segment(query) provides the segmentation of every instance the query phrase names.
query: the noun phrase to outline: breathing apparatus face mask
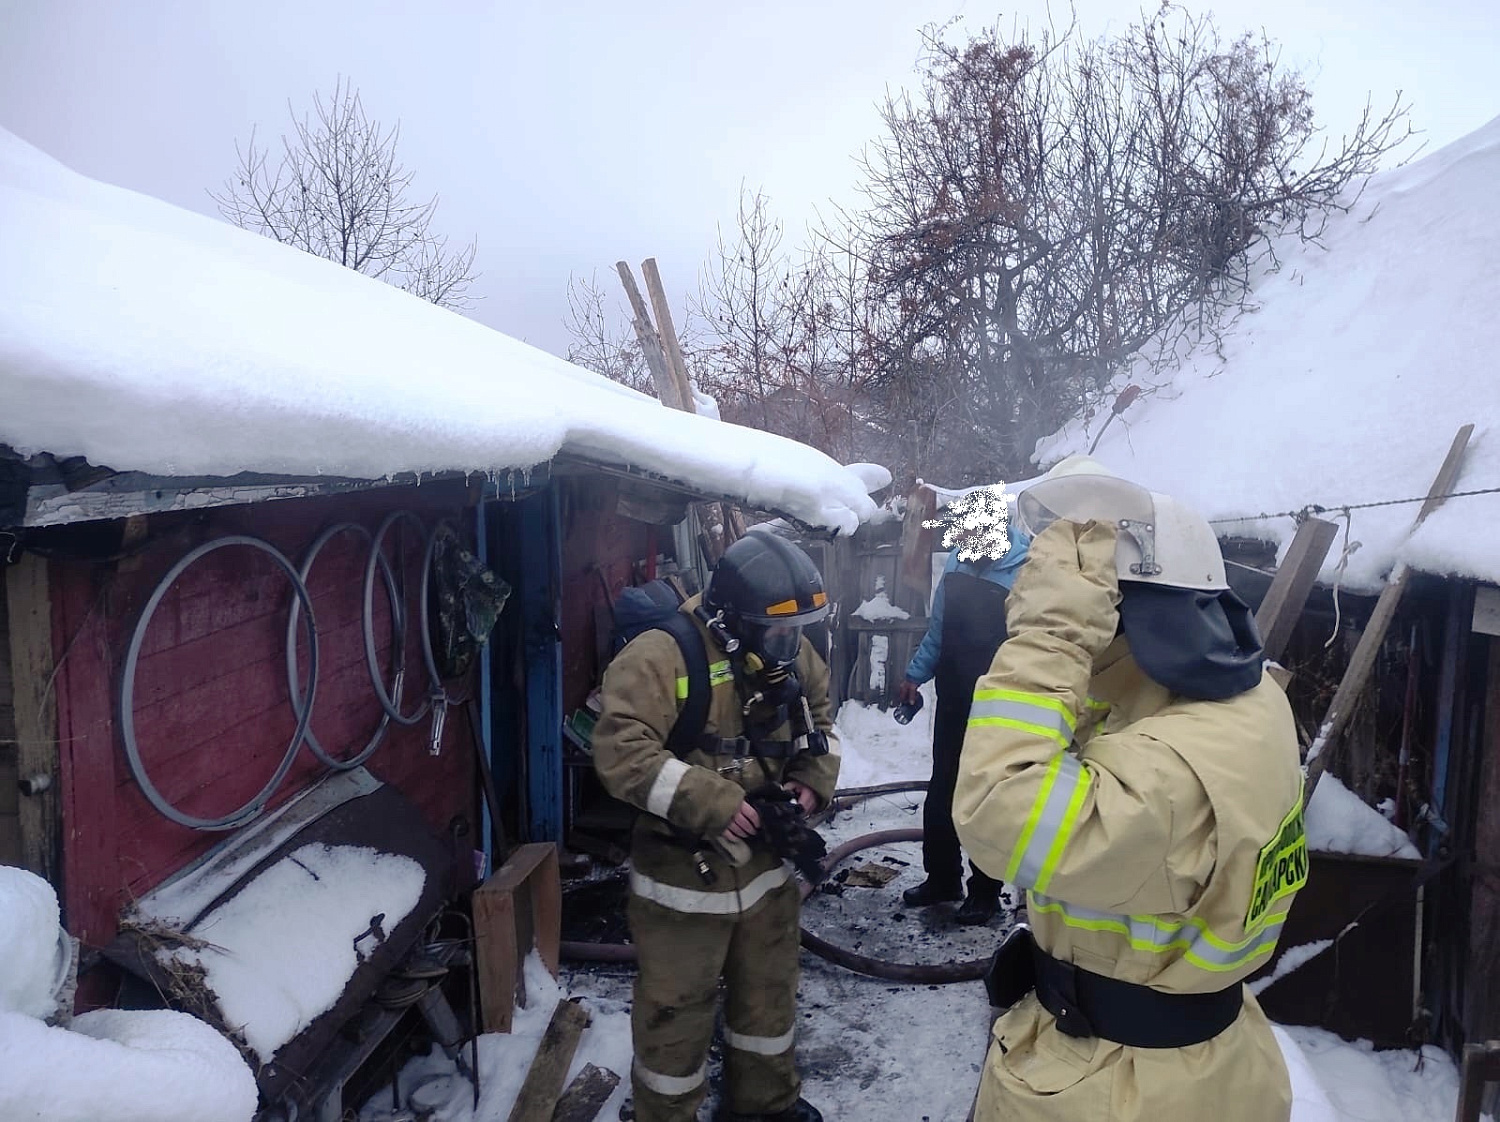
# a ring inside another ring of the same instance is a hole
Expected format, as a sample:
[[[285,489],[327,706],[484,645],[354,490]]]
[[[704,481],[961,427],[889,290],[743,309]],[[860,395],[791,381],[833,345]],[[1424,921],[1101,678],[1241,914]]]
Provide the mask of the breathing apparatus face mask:
[[[757,628],[758,634],[751,639],[750,646],[760,654],[768,665],[785,665],[795,662],[800,648],[802,631],[800,626],[778,624]]]

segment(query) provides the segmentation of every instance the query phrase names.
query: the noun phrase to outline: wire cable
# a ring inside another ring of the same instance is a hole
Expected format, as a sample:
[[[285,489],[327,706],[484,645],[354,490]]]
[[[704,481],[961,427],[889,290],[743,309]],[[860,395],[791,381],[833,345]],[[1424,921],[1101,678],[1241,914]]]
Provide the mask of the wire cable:
[[[406,617],[404,606],[397,620],[397,683],[394,692],[386,692],[381,674],[373,627],[373,594],[375,573],[385,537],[397,521],[409,521],[416,526],[424,545],[424,574],[426,573],[427,531],[419,518],[410,510],[399,510],[391,513],[383,520],[373,536],[370,557],[367,561],[364,574],[362,627],[367,667],[376,696],[384,712],[400,726],[412,727],[426,716],[432,704],[432,698],[424,698],[418,708],[408,715],[400,713],[400,698],[404,681],[404,637]],[[425,579],[420,593],[424,605],[422,615],[425,630]]]
[[[346,771],[362,765],[382,743],[389,729],[390,715],[383,710],[379,725],[366,745],[355,755],[340,761],[323,748],[309,722],[305,742],[318,760],[335,771]],[[289,612],[286,639],[286,660],[289,689],[295,705],[300,698],[301,685],[297,649],[297,625],[300,615],[301,599],[294,599]],[[310,544],[298,573],[305,586],[314,561],[327,542],[340,533],[353,533],[369,544],[373,539],[369,531],[357,523],[343,522],[328,527]],[[404,611],[391,567],[382,553],[375,550],[374,554],[380,567],[397,632],[401,631],[404,618]],[[394,672],[398,682],[395,688],[398,709],[403,660],[394,662]],[[373,606],[367,599],[366,608]],[[373,620],[369,626],[373,634]]]
[[[175,823],[200,831],[233,830],[258,816],[291,767],[298,750],[307,735],[316,689],[319,663],[318,638],[310,595],[296,567],[276,547],[261,539],[243,535],[230,535],[198,545],[168,570],[145,603],[128,646],[122,674],[120,726],[122,740],[131,772],[146,799],[157,811]],[[281,761],[269,782],[237,810],[218,817],[200,817],[188,814],[171,804],[151,782],[140,754],[135,731],[134,710],[135,679],[143,640],[156,610],[169,588],[188,567],[209,553],[232,546],[247,546],[267,554],[291,581],[296,598],[305,612],[309,653],[309,681],[305,697],[297,690],[292,690],[291,703],[297,719],[295,730]]]

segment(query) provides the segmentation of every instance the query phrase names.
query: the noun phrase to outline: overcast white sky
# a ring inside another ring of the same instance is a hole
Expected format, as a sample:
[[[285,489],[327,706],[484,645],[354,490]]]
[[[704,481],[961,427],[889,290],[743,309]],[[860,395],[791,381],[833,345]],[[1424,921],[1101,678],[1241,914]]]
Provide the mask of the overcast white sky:
[[[526,0],[0,0],[0,123],[85,174],[216,215],[205,189],[219,186],[234,166],[234,142],[257,124],[273,138],[286,128],[288,98],[300,108],[342,73],[358,85],[370,116],[401,123],[403,161],[417,171],[416,190],[442,196],[436,225],[459,241],[479,235],[476,319],[561,355],[569,275],[593,273],[614,294],[613,262],[656,256],[669,287],[679,294],[693,285],[721,225],[732,224],[741,183],[765,189],[794,243],[816,204],[851,199],[855,153],[880,131],[876,108],[886,89],[912,79],[922,25],[958,14],[976,30],[996,20],[1046,20],[1043,0],[1001,6],[969,0],[762,0],[753,6],[689,0]],[[1223,0],[1208,6],[1225,32],[1264,28],[1312,78],[1319,119],[1335,134],[1355,121],[1369,91],[1381,106],[1403,89],[1431,150],[1500,115],[1500,2],[1487,0]],[[1131,0],[1077,0],[1080,29],[1093,36],[1124,28],[1140,10]]]

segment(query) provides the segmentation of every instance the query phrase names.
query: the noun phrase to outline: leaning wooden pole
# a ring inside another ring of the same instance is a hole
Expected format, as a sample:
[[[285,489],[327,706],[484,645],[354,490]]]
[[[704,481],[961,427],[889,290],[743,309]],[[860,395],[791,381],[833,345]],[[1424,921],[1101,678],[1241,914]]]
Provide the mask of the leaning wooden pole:
[[[658,270],[654,258],[648,258],[641,266],[656,313],[657,326],[653,326],[652,318],[628,262],[617,262],[617,270],[632,307],[634,328],[651,372],[659,399],[667,407],[690,413],[697,413],[687,378],[685,365]],[[709,565],[715,565],[730,541],[732,532],[727,503],[705,502],[695,504],[698,521],[705,529],[698,534],[700,549]]]
[[[1352,656],[1307,758],[1303,805],[1308,805],[1353,710],[1354,704],[1369,678],[1385,634],[1393,619],[1410,576],[1410,571],[1405,562],[1398,562],[1381,594]],[[1459,429],[1412,527],[1413,533],[1431,512],[1441,505],[1456,480],[1464,451],[1475,427],[1468,423]]]
[[[640,265],[655,316],[656,326],[667,368],[677,387],[678,394],[683,403],[680,407],[687,412],[696,413],[696,406],[688,376],[685,361],[673,320],[668,300],[655,258],[647,258]],[[719,527],[719,536],[715,546],[719,553],[744,534],[744,522],[733,503],[721,502],[716,504],[704,504],[712,509],[706,521]]]
[[[628,263],[620,260],[616,266],[633,311],[633,325],[659,397],[664,405],[681,410],[685,408],[681,393],[664,352],[660,336],[653,326],[651,318]]]
[[[646,258],[641,265],[642,273],[646,284],[668,368],[676,384],[684,411],[696,413],[696,407],[688,377],[684,358],[660,275],[654,258]]]

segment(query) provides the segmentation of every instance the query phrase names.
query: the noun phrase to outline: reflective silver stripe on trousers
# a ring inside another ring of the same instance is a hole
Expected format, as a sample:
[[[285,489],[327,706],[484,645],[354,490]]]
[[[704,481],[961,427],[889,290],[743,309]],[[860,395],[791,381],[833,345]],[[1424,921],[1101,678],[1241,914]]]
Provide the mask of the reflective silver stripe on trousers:
[[[1267,923],[1238,944],[1214,935],[1203,921],[1171,922],[1145,915],[1124,915],[1093,910],[1033,893],[1028,907],[1033,911],[1058,913],[1067,926],[1084,930],[1116,932],[1125,936],[1133,949],[1164,954],[1175,949],[1183,949],[1185,959],[1192,964],[1214,972],[1225,972],[1238,969],[1274,947],[1286,920],[1286,913],[1271,915]]]
[[[1036,887],[1040,884],[1046,862],[1064,826],[1068,809],[1079,786],[1090,781],[1079,759],[1063,752],[1056,759],[1057,772],[1045,802],[1035,820],[1035,824],[1013,877],[1013,883],[1026,888]]]
[[[646,808],[648,812],[658,817],[666,818],[672,801],[681,782],[690,766],[678,758],[669,758],[661,767],[649,793]]]
[[[706,1060],[696,1072],[688,1076],[677,1077],[660,1074],[645,1067],[638,1058],[634,1062],[633,1069],[635,1077],[646,1087],[662,1096],[676,1096],[688,1093],[696,1089],[706,1081]]]
[[[724,1030],[724,1039],[729,1046],[738,1050],[765,1056],[781,1055],[792,1048],[794,1042],[795,1026],[782,1035],[775,1037],[759,1036],[735,1032],[726,1026]]]
[[[691,914],[736,915],[751,908],[771,891],[788,882],[791,875],[787,866],[782,864],[759,875],[737,892],[732,890],[709,892],[667,885],[631,869],[631,891],[638,896],[672,910]]]

